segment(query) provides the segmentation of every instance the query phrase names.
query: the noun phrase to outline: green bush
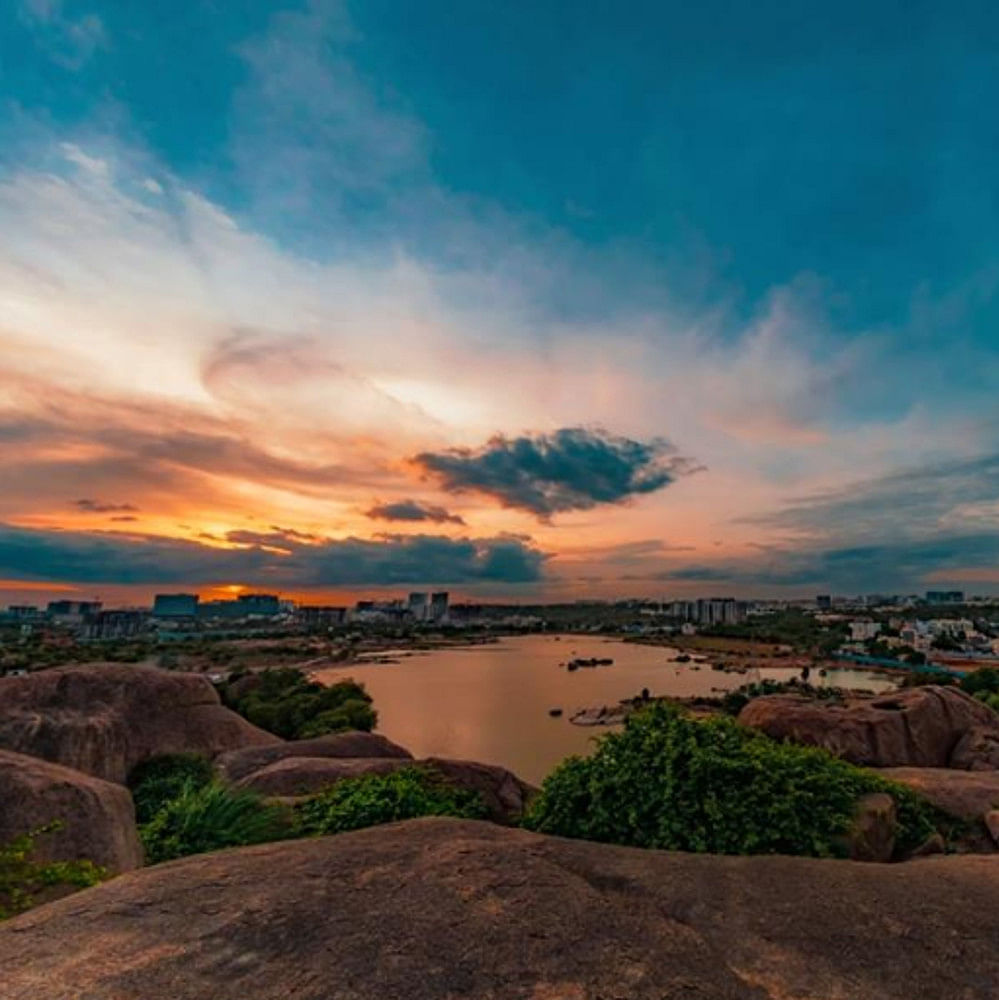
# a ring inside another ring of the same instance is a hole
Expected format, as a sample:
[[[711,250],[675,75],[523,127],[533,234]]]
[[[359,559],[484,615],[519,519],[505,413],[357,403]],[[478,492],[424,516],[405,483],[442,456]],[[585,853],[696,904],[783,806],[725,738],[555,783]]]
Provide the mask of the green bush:
[[[161,755],[147,760],[136,766],[129,776],[128,783],[135,805],[137,822],[141,825],[149,822],[164,805],[182,793],[187,785],[199,789],[213,780],[213,768],[207,758],[195,753],[178,753]]]
[[[254,793],[230,789],[216,781],[199,786],[192,782],[185,784],[179,794],[165,802],[151,819],[140,826],[139,831],[148,864],[154,864],[189,855],[207,852],[229,847],[249,845],[284,838],[292,833],[292,815],[285,807],[265,803]]]
[[[640,847],[729,854],[777,853],[825,857],[845,855],[844,834],[848,831],[858,798],[869,792],[886,791],[896,800],[899,819],[898,853],[905,853],[922,844],[934,830],[934,810],[911,791],[817,749],[778,743],[725,717],[697,720],[663,702],[630,716],[623,731],[602,736],[591,758],[570,757],[550,774],[524,820],[527,827],[544,833]]]
[[[278,668],[233,679],[221,692],[223,702],[256,725],[286,739],[303,739],[351,729],[369,731],[375,727],[377,716],[371,705],[371,698],[360,684],[348,679],[329,686],[312,682],[300,670],[293,668]]]
[[[769,679],[743,685],[721,697],[720,704],[722,711],[731,716],[737,716],[744,706],[755,698],[771,695],[792,693],[820,700],[842,700],[842,692],[835,688],[827,687],[817,687],[796,679],[786,682]]]
[[[410,766],[385,775],[366,775],[342,780],[296,807],[299,831],[307,836],[339,833],[385,823],[425,816],[450,816],[475,819],[486,818],[487,812],[480,795],[472,791],[454,788],[435,772],[426,767]]]
[[[0,845],[0,921],[29,909],[36,901],[37,896],[53,888],[83,888],[95,885],[107,877],[107,871],[87,860],[63,861],[37,861],[32,858],[37,838],[61,828],[61,823],[55,822]]]

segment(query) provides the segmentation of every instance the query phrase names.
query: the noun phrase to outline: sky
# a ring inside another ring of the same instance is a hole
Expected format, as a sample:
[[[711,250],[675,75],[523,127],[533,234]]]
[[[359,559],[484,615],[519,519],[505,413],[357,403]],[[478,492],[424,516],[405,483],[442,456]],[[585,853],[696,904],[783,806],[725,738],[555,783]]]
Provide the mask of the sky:
[[[479,600],[899,593],[955,588],[999,594],[999,10],[991,2],[639,2],[328,0],[177,0],[167,5],[101,0],[0,0],[0,601],[77,595],[138,602],[158,591],[268,589],[308,600],[345,599],[433,586]]]

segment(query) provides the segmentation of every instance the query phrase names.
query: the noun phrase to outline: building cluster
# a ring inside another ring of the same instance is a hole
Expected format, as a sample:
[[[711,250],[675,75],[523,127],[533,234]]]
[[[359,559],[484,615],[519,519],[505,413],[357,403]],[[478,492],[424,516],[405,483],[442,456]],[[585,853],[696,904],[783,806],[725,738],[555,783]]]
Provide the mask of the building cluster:
[[[383,601],[364,600],[358,602],[349,616],[350,621],[374,623],[426,623],[441,624],[449,621],[449,592],[411,592],[406,600],[398,599]]]
[[[691,623],[704,626],[725,625],[734,625],[745,621],[750,609],[749,603],[731,598],[704,598],[695,600],[679,600],[663,605],[662,612],[668,616],[685,623]]]

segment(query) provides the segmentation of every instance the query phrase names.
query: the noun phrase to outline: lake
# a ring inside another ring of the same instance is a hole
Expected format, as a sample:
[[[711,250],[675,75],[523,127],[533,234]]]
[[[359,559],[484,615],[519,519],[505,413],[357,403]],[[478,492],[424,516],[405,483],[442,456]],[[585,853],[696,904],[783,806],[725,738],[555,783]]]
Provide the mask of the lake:
[[[396,654],[398,663],[363,662],[315,672],[316,679],[327,684],[350,676],[363,683],[374,700],[379,719],[378,731],[410,750],[416,757],[439,756],[504,765],[527,781],[537,784],[567,755],[588,753],[594,738],[608,727],[580,727],[567,720],[577,709],[614,704],[648,689],[652,695],[684,696],[712,695],[712,688],[728,690],[761,678],[787,680],[799,673],[796,669],[766,668],[743,675],[669,662],[676,650],[595,637],[532,635],[505,638],[493,644]],[[888,676],[851,669],[830,671],[825,678],[812,671],[811,680],[814,684],[882,691],[895,687]],[[568,671],[563,663],[574,657],[612,657],[614,665]],[[563,717],[553,718],[548,712],[555,707],[563,710]]]

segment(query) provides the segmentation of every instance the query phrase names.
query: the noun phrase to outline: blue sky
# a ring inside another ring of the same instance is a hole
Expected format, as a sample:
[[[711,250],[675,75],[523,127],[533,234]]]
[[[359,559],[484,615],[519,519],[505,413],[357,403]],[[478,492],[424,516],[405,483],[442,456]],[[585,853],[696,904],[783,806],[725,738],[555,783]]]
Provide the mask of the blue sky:
[[[925,573],[992,585],[977,538],[999,530],[987,464],[999,450],[999,250],[999,14],[991,3],[612,3],[277,2],[137,4],[91,0],[5,0],[0,45],[0,175],[8,181],[9,274],[44,273],[81,300],[95,289],[54,233],[52,178],[67,184],[61,219],[101,278],[137,312],[158,296],[189,307],[183,348],[157,328],[137,338],[165,358],[189,357],[205,389],[205,359],[247,332],[282,360],[235,375],[200,417],[234,421],[234,396],[275,405],[292,369],[352,380],[430,418],[414,441],[382,449],[364,496],[331,498],[338,511],[296,508],[302,529],[336,541],[359,532],[356,510],[409,501],[451,511],[455,484],[381,474],[427,452],[487,458],[492,435],[544,444],[582,426],[639,448],[664,439],[699,472],[611,503],[615,524],[513,522],[502,493],[470,492],[496,510],[458,511],[446,531],[478,530],[484,539],[525,532],[545,553],[549,587],[600,574],[572,539],[589,539],[592,551],[658,538],[668,549],[693,539],[696,557],[649,557],[648,579],[676,573],[759,585],[919,586],[918,560],[883,556],[885,543],[926,553]],[[890,508],[884,482],[938,481],[950,462],[953,504],[901,526],[861,529],[854,497]],[[108,528],[61,517],[72,477],[61,469],[47,512],[36,501],[0,512],[16,530]],[[473,412],[488,388],[454,399],[471,359],[505,367],[521,393]],[[66,313],[25,320],[23,310],[5,320],[22,340],[70,338]],[[432,340],[426,359],[382,370],[393,332]],[[208,535],[244,529],[231,504],[198,513]],[[264,305],[243,301],[264,270],[287,275]],[[328,454],[352,469],[358,464],[338,427]],[[871,560],[838,579],[829,576],[859,545]],[[342,330],[377,325],[370,356]],[[140,527],[158,536],[183,534],[165,514]],[[125,405],[121,384],[93,393],[103,405]],[[140,386],[150,406],[166,405],[155,382]],[[799,512],[821,507],[832,535]],[[201,267],[198,292],[177,274]],[[101,486],[80,469],[84,499]],[[377,411],[381,428],[410,419]],[[321,381],[294,399],[324,395]],[[751,546],[767,546],[765,566]]]

